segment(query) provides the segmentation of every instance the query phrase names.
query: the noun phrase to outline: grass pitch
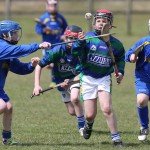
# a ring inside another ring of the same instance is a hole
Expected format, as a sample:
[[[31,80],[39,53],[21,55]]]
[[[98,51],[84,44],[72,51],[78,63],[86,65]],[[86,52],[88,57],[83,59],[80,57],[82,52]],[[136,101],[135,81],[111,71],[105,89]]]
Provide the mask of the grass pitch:
[[[105,150],[110,149],[108,150],[116,149],[112,147],[110,134],[107,127],[106,122],[99,108],[99,103],[98,106],[98,113],[94,124],[92,136],[89,140],[84,140],[79,134],[77,129],[77,125],[76,118],[68,115],[65,106],[61,101],[58,91],[55,89],[45,93],[39,97],[35,97],[32,99],[30,99],[34,85],[34,73],[25,76],[21,76],[9,73],[6,83],[5,89],[10,97],[14,107],[13,120],[13,125],[12,130],[13,136],[20,144],[20,146],[13,146],[7,147],[0,144],[0,150],[6,149],[9,150],[57,150]],[[144,143],[140,143],[137,138],[139,127],[136,109],[136,100],[134,88],[134,64],[126,64],[124,80],[120,85],[116,84],[115,78],[113,78],[113,89],[112,93],[114,109],[117,117],[118,123],[118,127],[124,143],[125,147],[124,149],[131,150],[135,150],[139,149],[145,150],[149,149],[150,140],[150,136],[148,137],[148,141]],[[137,15],[133,16],[132,29],[132,35],[127,37],[126,30],[126,17],[122,15],[120,16],[117,15],[116,14],[114,24],[118,27],[112,31],[117,33],[115,36],[120,39],[123,43],[126,50],[130,47],[140,38],[148,34],[147,28],[147,24],[149,17],[148,15]],[[37,35],[34,30],[35,22],[34,24],[33,18],[39,16],[13,16],[12,20],[13,19],[19,22],[23,29],[23,36],[19,44],[24,43],[29,43],[34,41],[41,42],[41,37]],[[75,24],[81,26],[87,32],[87,26],[83,16],[71,16],[67,15],[66,17],[70,25]],[[43,68],[41,84],[43,88],[48,87],[50,80],[50,75],[49,70]],[[36,56],[42,57],[41,50],[31,55],[20,59],[24,62],[29,62],[31,57]]]

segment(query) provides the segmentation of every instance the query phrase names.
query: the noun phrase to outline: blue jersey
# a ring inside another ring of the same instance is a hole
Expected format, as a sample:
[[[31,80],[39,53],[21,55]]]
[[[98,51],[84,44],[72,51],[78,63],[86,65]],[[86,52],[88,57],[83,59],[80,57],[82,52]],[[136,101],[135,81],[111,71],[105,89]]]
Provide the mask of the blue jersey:
[[[54,77],[56,81],[56,83],[60,83],[64,81],[66,79],[70,79],[76,76],[77,74],[75,67],[75,66],[70,65],[69,60],[70,62],[70,56],[71,55],[67,54],[66,46],[64,43],[63,45],[55,46],[55,47],[51,49],[46,51],[46,53],[43,58],[43,59],[40,60],[39,64],[42,68],[43,67],[51,63],[54,63]]]
[[[84,75],[88,75],[94,78],[101,78],[105,76],[109,75],[114,71],[111,57],[109,53],[109,50],[105,42],[103,41],[99,38],[90,38],[92,39],[88,39],[85,41],[80,41],[73,44],[72,49],[73,63],[75,58],[76,59],[78,57],[80,58],[82,65],[82,74]],[[124,75],[125,60],[124,59],[125,55],[125,51],[123,46],[121,42],[117,39],[111,36],[110,37],[111,46],[113,50],[113,52],[119,73],[120,72]],[[95,32],[90,32],[86,34],[86,38],[93,36],[97,36],[97,33]]]
[[[50,13],[46,12],[40,17],[41,22],[45,25],[42,25],[38,23],[37,22],[36,27],[35,29],[37,33],[42,35],[42,39],[45,43],[45,41],[48,42],[52,43],[53,44],[58,42],[62,42],[61,41],[60,39],[61,35],[63,35],[65,30],[67,26],[67,23],[65,19],[61,14],[57,13],[55,17],[53,19],[53,17]],[[58,31],[60,32],[56,32],[55,34],[49,34],[43,33],[43,28],[46,27],[46,26],[50,28],[52,30]]]
[[[18,45],[13,45],[2,39],[0,39],[0,60],[15,58],[23,57],[28,55],[38,50],[39,48],[39,44],[35,43],[34,43],[27,45],[22,45],[16,46]]]
[[[130,62],[130,58],[131,54],[133,54],[135,49],[142,44],[145,43],[143,48],[138,54],[138,59],[136,63],[135,73],[135,77],[136,81],[139,80],[145,81],[150,83],[150,36],[149,36],[142,38],[133,46],[126,52],[125,60],[128,62]]]
[[[8,101],[9,99],[9,98],[5,92],[4,89],[5,82],[8,72],[9,71],[10,71],[17,74],[23,75],[28,74],[32,72],[33,72],[34,68],[35,67],[32,67],[31,63],[23,63],[21,62],[17,59],[11,59],[7,60],[0,60],[0,98],[6,100],[4,101]]]

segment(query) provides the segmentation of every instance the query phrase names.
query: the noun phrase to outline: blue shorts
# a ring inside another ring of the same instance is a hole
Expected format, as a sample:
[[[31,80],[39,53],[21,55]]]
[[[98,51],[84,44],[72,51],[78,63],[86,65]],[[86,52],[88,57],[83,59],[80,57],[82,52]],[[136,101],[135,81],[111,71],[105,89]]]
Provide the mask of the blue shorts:
[[[135,82],[136,90],[136,94],[144,93],[145,94],[149,96],[150,98],[150,83],[145,82],[143,81],[139,81],[139,80]]]
[[[6,102],[8,102],[10,99],[7,94],[6,94],[4,90],[0,90],[0,98],[4,100]]]

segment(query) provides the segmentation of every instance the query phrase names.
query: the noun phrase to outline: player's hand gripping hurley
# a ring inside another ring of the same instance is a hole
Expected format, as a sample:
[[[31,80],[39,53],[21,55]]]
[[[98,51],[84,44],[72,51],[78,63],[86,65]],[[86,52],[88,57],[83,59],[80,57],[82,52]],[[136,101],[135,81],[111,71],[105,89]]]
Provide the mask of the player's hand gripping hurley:
[[[65,86],[72,83],[78,83],[79,81],[79,75],[77,75],[77,76],[71,79],[67,82],[65,82],[65,81],[56,85],[52,86],[49,87],[40,91],[38,92],[42,94],[45,92],[53,89],[61,86]],[[35,96],[37,95],[32,94],[30,97],[31,99]]]
[[[118,79],[119,75],[116,63],[115,59],[111,45],[110,40],[110,35],[102,37],[102,39],[106,44],[109,50],[110,55],[112,60],[113,65],[115,74],[117,79],[117,84],[120,84],[120,81]],[[101,32],[102,36],[104,34],[108,34],[109,33],[109,29],[110,25],[109,24],[105,24],[102,29]]]

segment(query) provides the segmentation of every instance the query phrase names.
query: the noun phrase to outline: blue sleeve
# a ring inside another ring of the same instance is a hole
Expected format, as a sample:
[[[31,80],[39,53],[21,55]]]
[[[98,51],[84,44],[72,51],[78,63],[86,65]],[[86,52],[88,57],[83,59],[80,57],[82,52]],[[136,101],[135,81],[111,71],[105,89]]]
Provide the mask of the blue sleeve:
[[[23,57],[28,55],[38,50],[39,48],[39,44],[35,43],[34,43],[27,45],[22,45],[18,46],[9,44],[6,42],[2,43],[0,45],[0,60],[5,59],[9,59]]]
[[[130,62],[130,57],[132,53],[133,55],[133,53],[137,47],[138,47],[146,41],[143,39],[139,40],[136,44],[135,42],[135,46],[134,44],[126,53],[125,56],[125,60],[126,62]]]
[[[11,60],[10,61],[10,71],[17,74],[22,75],[24,75],[32,73],[34,70],[36,68],[31,65],[31,62],[27,63],[20,62],[19,59],[13,59]]]
[[[43,27],[45,26],[38,23],[36,23],[36,25],[35,30],[37,34],[43,34]]]
[[[36,33],[42,35],[40,34],[45,34],[43,32],[43,28],[47,25],[41,25],[40,23],[36,23],[35,29]],[[47,13],[45,13],[39,18],[41,22],[44,22],[45,17],[46,19]]]

